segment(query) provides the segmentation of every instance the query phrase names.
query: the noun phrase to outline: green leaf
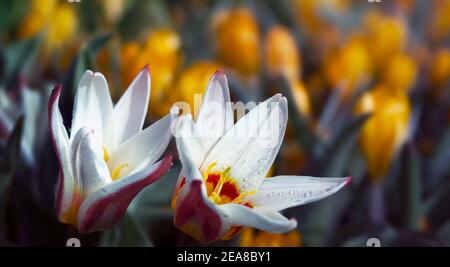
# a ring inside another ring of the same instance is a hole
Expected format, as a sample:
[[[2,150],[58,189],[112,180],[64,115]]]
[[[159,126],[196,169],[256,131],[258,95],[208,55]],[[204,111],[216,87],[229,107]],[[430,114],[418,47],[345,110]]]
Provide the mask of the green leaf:
[[[133,213],[127,212],[123,218],[120,223],[119,223],[111,229],[103,232],[102,240],[100,245],[108,247],[149,247],[154,246],[149,238],[147,233],[140,223],[137,222]]]
[[[428,224],[430,225],[431,229],[437,229],[446,222],[450,220],[450,214],[448,211],[448,203],[450,203],[450,182],[445,183],[440,186],[439,190],[434,192],[426,201],[424,206],[424,210],[426,215]]]
[[[78,84],[86,70],[90,69],[95,71],[96,67],[94,66],[95,58],[102,47],[104,47],[114,34],[110,33],[107,33],[102,35],[101,35],[94,38],[83,48],[79,54],[75,59],[74,63],[72,65],[67,78],[65,85],[69,86],[73,89],[74,93],[78,88]]]
[[[5,60],[5,66],[4,70],[3,77],[8,82],[18,75],[22,73],[30,70],[32,63],[35,59],[42,40],[41,36],[38,35],[29,39],[23,40],[13,43],[1,51]]]
[[[405,146],[402,155],[401,167],[402,169],[401,173],[398,177],[397,195],[402,196],[400,200],[401,204],[400,210],[402,214],[403,221],[403,225],[406,229],[415,230],[419,229],[420,218],[422,214],[421,191],[421,161],[416,149],[412,144]]]
[[[448,127],[443,134],[440,140],[436,146],[430,159],[430,166],[429,170],[430,174],[429,179],[432,189],[439,188],[442,181],[445,177],[445,175],[450,169],[450,165],[448,164],[450,161],[450,127]]]
[[[347,166],[349,157],[353,147],[355,146],[359,131],[363,125],[372,114],[367,113],[352,118],[345,123],[340,129],[336,130],[335,135],[331,142],[321,147],[322,151],[318,151],[317,153],[322,163],[326,166],[327,171],[326,175],[329,176],[343,175],[342,173],[343,169]]]
[[[8,190],[10,184],[20,156],[21,146],[21,141],[23,125],[23,117],[19,118],[9,139],[7,147],[6,146],[5,156],[0,163],[0,244],[6,242],[6,217],[7,204],[9,200],[9,194],[7,194]]]
[[[19,161],[21,149],[21,144],[23,128],[23,117],[20,117],[17,121],[12,133],[9,138],[8,143],[6,149],[5,156],[2,160],[0,164],[0,174],[9,175],[13,173]],[[0,193],[5,184],[4,181],[0,180]]]

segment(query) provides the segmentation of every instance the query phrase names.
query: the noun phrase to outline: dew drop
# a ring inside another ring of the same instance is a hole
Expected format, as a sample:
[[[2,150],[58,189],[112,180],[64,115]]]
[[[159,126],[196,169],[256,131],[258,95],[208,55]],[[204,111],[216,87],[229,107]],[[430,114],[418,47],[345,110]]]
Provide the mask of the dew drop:
[[[295,190],[290,190],[289,193],[291,194],[295,194]]]
[[[274,192],[270,192],[269,194],[268,192],[268,197],[270,198],[274,196],[275,195]]]
[[[241,155],[243,152],[242,148],[240,151],[239,149],[238,153],[237,151],[238,155]]]

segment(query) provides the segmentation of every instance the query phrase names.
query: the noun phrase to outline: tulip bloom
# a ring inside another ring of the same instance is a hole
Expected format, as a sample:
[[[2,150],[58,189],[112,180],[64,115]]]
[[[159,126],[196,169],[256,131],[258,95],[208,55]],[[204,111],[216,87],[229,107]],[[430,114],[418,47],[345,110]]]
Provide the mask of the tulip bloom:
[[[102,74],[87,71],[81,79],[75,101],[70,137],[64,127],[62,117],[58,107],[61,86],[57,86],[52,93],[49,103],[49,123],[52,141],[55,148],[60,166],[60,176],[56,191],[56,212],[60,221],[74,226],[82,233],[91,232],[109,227],[116,223],[124,214],[128,206],[135,196],[146,186],[152,183],[165,174],[171,165],[171,156],[166,156],[161,161],[157,162],[165,150],[172,136],[170,129],[171,123],[176,116],[174,111],[144,130],[142,128],[147,110],[150,92],[150,74],[146,67],[136,78],[115,106],[112,103],[106,80]]]
[[[177,227],[203,242],[212,242],[220,238],[226,240],[238,233],[243,225],[274,233],[285,233],[297,227],[297,220],[284,217],[279,211],[318,200],[333,194],[350,182],[350,178],[319,178],[295,176],[279,176],[265,179],[268,172],[279,150],[285,131],[288,115],[286,98],[276,95],[255,107],[234,125],[227,82],[223,74],[217,73],[212,78],[207,88],[203,105],[195,124],[190,115],[183,115],[178,119],[175,133],[179,155],[183,167],[173,196],[172,205],[175,210],[174,222]]]
[[[394,156],[407,139],[411,109],[408,97],[405,92],[399,91],[393,91],[384,85],[380,85],[363,95],[356,107],[356,112],[361,114],[368,113],[372,113],[371,117],[367,120],[361,130],[359,140],[361,148],[366,159],[371,179],[375,182],[381,181],[388,171],[392,160]]]

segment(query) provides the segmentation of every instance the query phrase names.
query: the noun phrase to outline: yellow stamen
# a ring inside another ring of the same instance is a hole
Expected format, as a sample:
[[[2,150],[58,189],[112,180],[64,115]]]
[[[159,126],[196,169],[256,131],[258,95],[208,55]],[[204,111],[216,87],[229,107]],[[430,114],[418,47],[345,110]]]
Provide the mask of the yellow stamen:
[[[125,168],[129,167],[129,164],[127,163],[123,164],[122,164],[115,168],[112,174],[112,176],[111,176],[113,181],[114,181],[120,178],[121,176],[121,171]]]
[[[109,159],[109,154],[106,148],[104,146],[103,148],[103,157],[105,162],[107,162]]]
[[[217,172],[212,170],[217,164],[213,161],[206,169],[203,173],[203,177],[205,181],[208,196],[210,200],[219,205],[229,203],[233,203],[242,204],[245,198],[252,195],[256,193],[256,191],[242,192],[236,182],[234,178],[231,177],[231,167],[227,167],[225,170]],[[230,185],[235,188],[235,189],[239,195],[232,199],[222,191],[226,183],[228,189]],[[219,180],[215,183],[207,181],[210,175],[219,176]]]

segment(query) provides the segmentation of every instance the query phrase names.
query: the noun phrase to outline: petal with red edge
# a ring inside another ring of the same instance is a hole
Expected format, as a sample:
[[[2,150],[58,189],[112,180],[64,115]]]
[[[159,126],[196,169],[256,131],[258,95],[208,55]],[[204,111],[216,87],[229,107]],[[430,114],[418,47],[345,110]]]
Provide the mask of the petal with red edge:
[[[60,169],[60,173],[56,189],[56,212],[59,219],[61,219],[70,208],[72,201],[74,189],[74,181],[71,162],[70,161],[69,140],[67,132],[63,124],[63,120],[58,105],[60,94],[61,94],[62,86],[56,86],[50,97],[48,106],[50,134],[51,140],[56,153]]]
[[[81,206],[78,212],[78,219],[79,232],[84,233],[91,232],[107,228],[118,222],[123,216],[131,202],[142,189],[162,177],[168,170],[172,163],[172,157],[167,155],[164,159],[153,165],[148,167],[141,171],[127,177],[122,178],[93,193],[87,197]]]

